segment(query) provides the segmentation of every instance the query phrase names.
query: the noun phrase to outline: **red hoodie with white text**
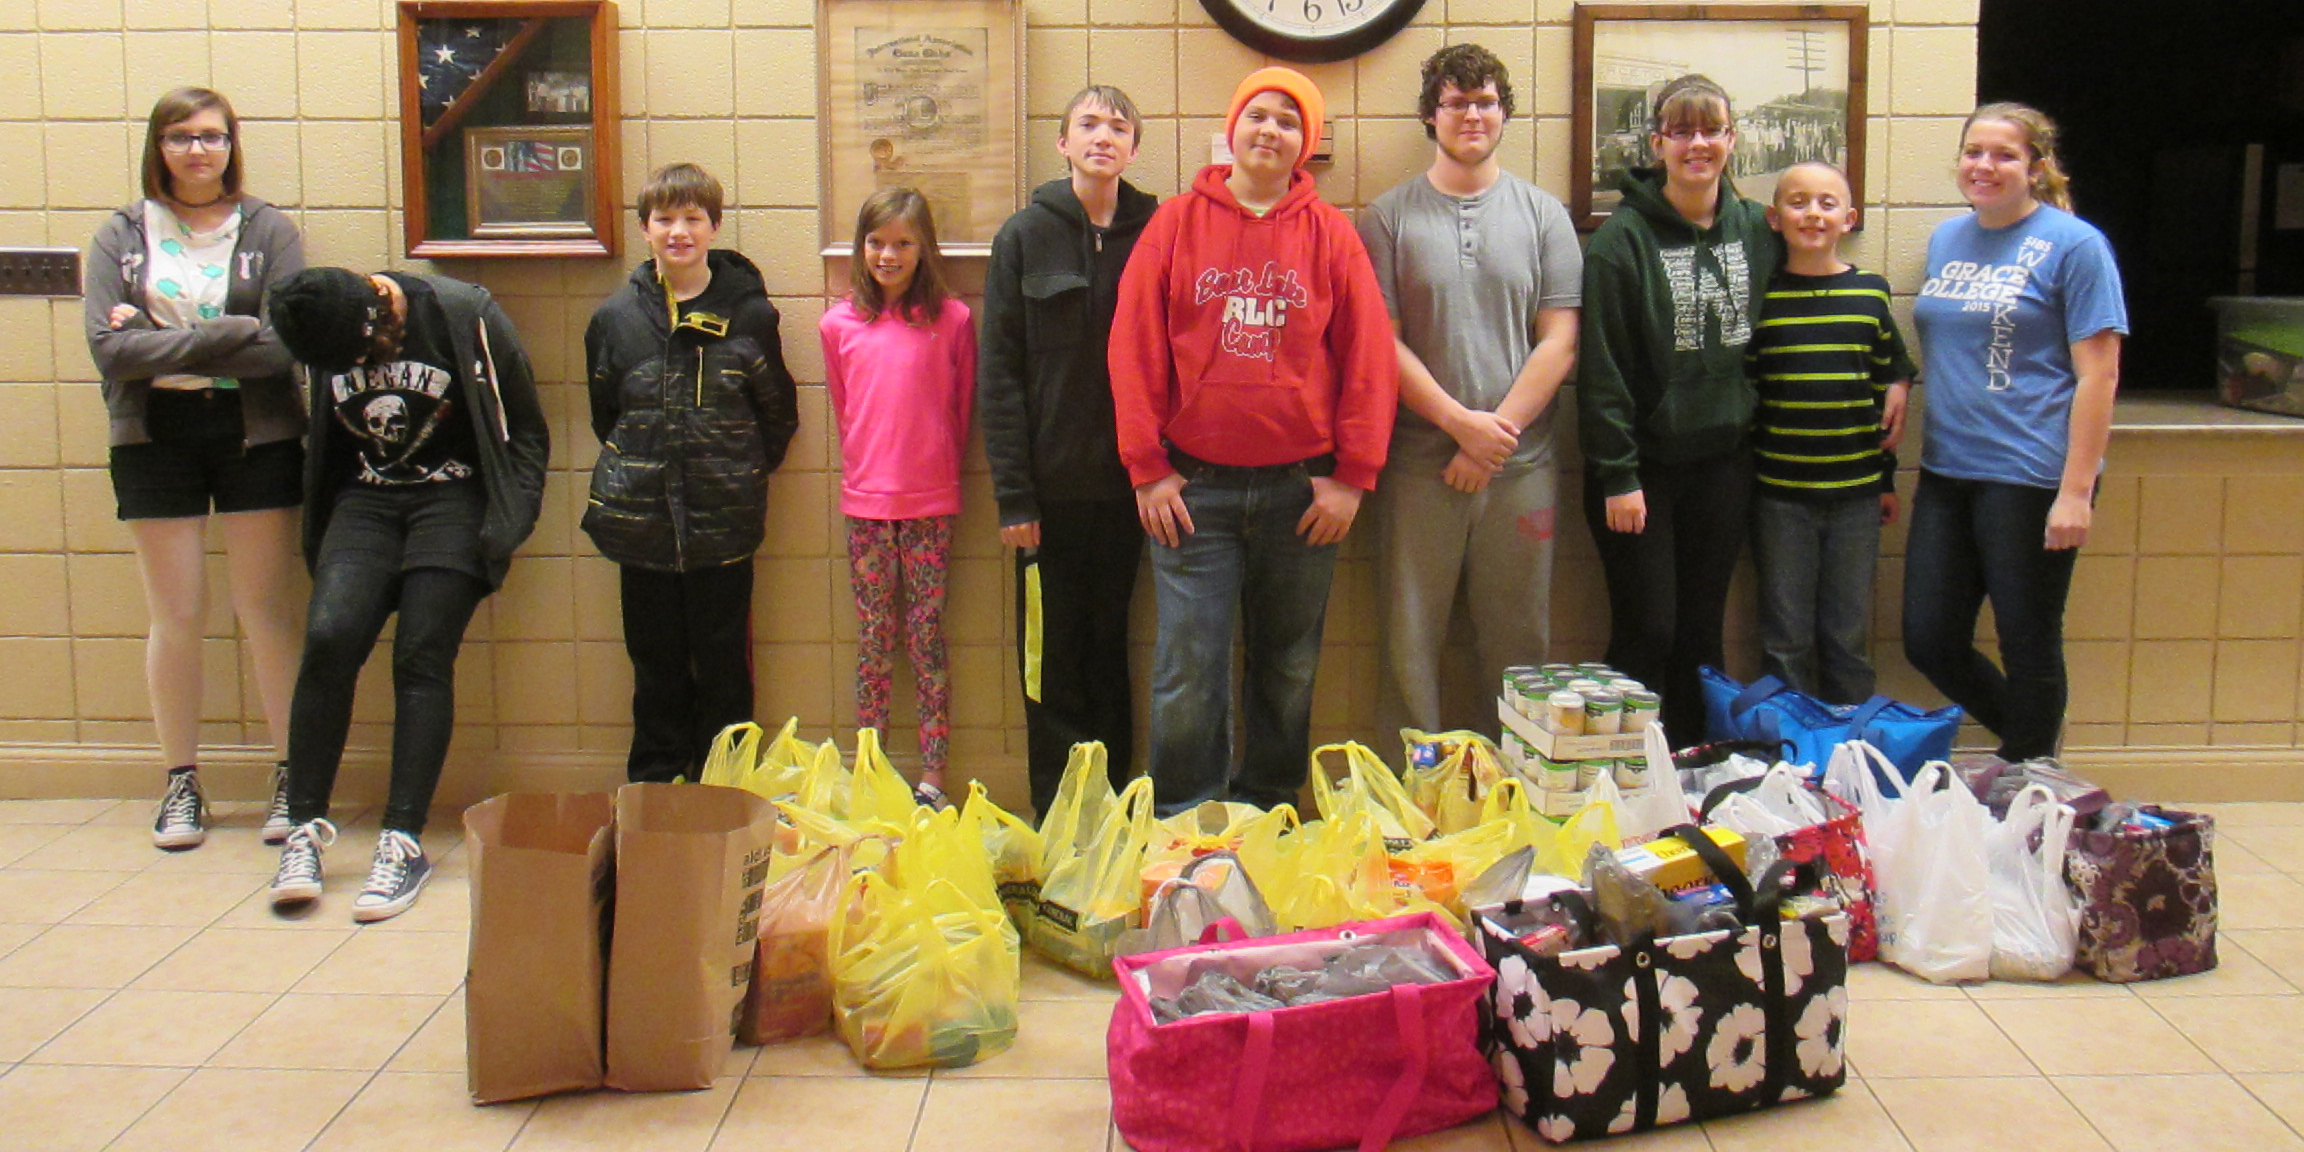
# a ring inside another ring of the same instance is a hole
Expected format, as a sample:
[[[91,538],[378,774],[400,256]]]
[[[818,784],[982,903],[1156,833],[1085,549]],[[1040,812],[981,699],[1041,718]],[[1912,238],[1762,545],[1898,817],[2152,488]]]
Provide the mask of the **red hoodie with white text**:
[[[1385,460],[1398,401],[1398,370],[1392,327],[1365,248],[1347,216],[1319,198],[1312,177],[1297,169],[1283,198],[1261,218],[1242,207],[1225,184],[1230,165],[1203,167],[1189,191],[1160,206],[1140,236],[1122,279],[1108,354],[1121,458],[1136,485],[1171,475],[1167,444],[1201,461],[1232,466],[1274,466],[1335,453],[1335,480],[1372,491]]]

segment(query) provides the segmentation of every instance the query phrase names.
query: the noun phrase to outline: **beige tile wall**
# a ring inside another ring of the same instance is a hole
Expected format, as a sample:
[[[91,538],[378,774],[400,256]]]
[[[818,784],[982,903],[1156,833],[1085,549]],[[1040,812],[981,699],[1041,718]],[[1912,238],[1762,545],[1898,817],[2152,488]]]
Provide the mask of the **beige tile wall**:
[[[239,103],[250,189],[297,212],[316,262],[400,268],[397,134],[388,118],[397,67],[386,0],[24,0],[0,6],[0,68],[18,95],[0,106],[0,243],[84,245],[105,212],[130,197],[143,112],[175,84],[214,84]],[[627,191],[655,164],[694,159],[724,176],[738,205],[722,235],[761,264],[783,317],[787,356],[802,383],[802,433],[775,484],[755,619],[761,713],[847,733],[854,636],[815,323],[846,273],[816,256],[815,72],[810,0],[626,0],[619,7]],[[2074,599],[2075,737],[2090,744],[2294,742],[2304,475],[2225,481],[2224,444],[2167,453],[2124,439],[2115,446],[2099,538],[2084,561]],[[138,642],[145,621],[127,536],[112,516],[101,413],[75,301],[0,300],[0,669],[0,758],[49,745],[149,742]],[[485,283],[505,301],[539,367],[556,435],[546,514],[504,590],[477,617],[460,664],[458,762],[614,765],[625,743],[629,670],[621,650],[613,575],[575,526],[595,445],[582,415],[580,332],[594,305],[626,275],[627,261],[443,261],[436,270]],[[1524,114],[1508,133],[1507,163],[1559,195],[1568,191],[1570,1],[1521,0],[1428,0],[1413,26],[1359,60],[1313,68],[1335,118],[1338,162],[1319,177],[1329,199],[1352,208],[1421,169],[1430,154],[1412,112],[1417,63],[1444,42],[1481,41],[1512,65]],[[1218,31],[1193,0],[1026,0],[1029,178],[1061,174],[1050,138],[1067,95],[1090,78],[1129,89],[1151,119],[1132,179],[1167,196],[1202,163],[1234,81],[1263,60]],[[1973,88],[1975,0],[1873,0],[1866,229],[1851,242],[1854,259],[1914,285],[1930,228],[1953,211],[1948,166]],[[960,528],[950,602],[957,758],[1015,797],[1022,722],[1007,651],[1007,574],[979,461]],[[1373,701],[1372,606],[1366,560],[1355,543],[1340,572],[1316,710],[1320,736],[1360,735]],[[1587,534],[1564,530],[1553,605],[1559,658],[1596,656],[1606,613]],[[226,743],[263,740],[254,690],[220,594],[212,614],[207,736]],[[1924,699],[1894,643],[1901,540],[1894,532],[1882,568],[1881,658],[1888,686]],[[360,696],[355,745],[382,747],[390,713],[381,652]],[[1740,662],[1749,662],[1749,611],[1734,623]],[[1148,593],[1136,612],[1149,638]]]

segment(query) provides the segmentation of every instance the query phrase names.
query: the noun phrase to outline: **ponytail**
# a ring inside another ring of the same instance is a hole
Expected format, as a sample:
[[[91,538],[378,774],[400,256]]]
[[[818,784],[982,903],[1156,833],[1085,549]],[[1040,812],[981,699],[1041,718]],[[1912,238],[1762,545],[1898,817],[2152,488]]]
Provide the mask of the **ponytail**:
[[[2018,102],[1995,102],[1979,106],[1964,122],[1962,132],[1964,138],[1968,127],[1979,121],[1993,121],[2013,124],[2024,132],[2032,160],[2029,188],[2034,198],[2062,210],[2071,211],[2073,207],[2068,176],[2061,165],[2057,145],[2058,130],[2053,120],[2036,108]]]

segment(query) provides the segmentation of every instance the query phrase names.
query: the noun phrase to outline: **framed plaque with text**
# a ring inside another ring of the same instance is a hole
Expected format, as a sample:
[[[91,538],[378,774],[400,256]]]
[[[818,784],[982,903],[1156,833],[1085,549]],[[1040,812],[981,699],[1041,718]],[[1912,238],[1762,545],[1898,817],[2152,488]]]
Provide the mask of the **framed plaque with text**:
[[[884,187],[909,186],[923,193],[930,203],[941,249],[946,255],[985,256],[1000,224],[1022,204],[1022,40],[1018,0],[818,0],[819,80],[820,212],[823,255],[846,256],[852,243],[856,213],[865,198]]]
[[[619,239],[619,124],[615,54],[616,12],[609,0],[400,0],[397,11],[406,254],[422,258],[473,256],[614,256]]]

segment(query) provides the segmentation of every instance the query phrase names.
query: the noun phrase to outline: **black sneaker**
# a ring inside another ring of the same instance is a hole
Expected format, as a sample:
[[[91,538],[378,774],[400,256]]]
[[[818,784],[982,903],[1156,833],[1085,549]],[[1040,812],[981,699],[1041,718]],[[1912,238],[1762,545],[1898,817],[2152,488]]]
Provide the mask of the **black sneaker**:
[[[275,768],[271,801],[267,816],[261,828],[262,843],[278,846],[284,842],[294,826],[289,817],[288,790],[288,765],[283,760]]]
[[[386,829],[380,835],[370,873],[361,893],[354,900],[353,918],[359,922],[373,922],[392,918],[412,907],[432,872],[432,867],[415,837],[399,831]]]
[[[913,787],[913,797],[918,805],[929,808],[933,811],[942,811],[953,807],[953,803],[945,793],[938,786],[922,781]]]
[[[287,833],[278,869],[269,889],[271,902],[276,906],[317,900],[322,890],[322,849],[336,840],[337,830],[327,819],[316,819],[294,827]]]
[[[197,847],[204,842],[206,831],[206,803],[194,770],[170,772],[166,793],[159,806],[153,829],[153,843],[161,849],[180,850]]]

